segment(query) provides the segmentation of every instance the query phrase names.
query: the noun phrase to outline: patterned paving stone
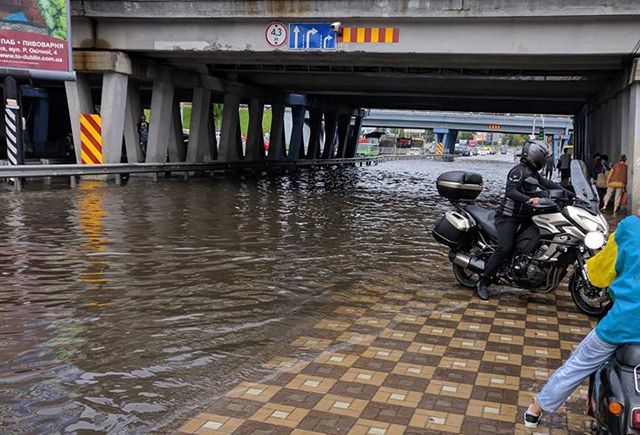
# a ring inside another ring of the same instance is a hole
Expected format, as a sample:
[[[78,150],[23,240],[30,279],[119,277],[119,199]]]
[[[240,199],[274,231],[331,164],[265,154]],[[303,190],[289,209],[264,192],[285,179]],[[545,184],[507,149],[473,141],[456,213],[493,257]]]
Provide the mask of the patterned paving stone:
[[[521,422],[522,412],[548,378],[593,326],[595,322],[576,312],[566,288],[551,294],[522,296],[504,295],[486,302],[479,300],[462,288],[435,292],[418,284],[411,286],[362,288],[332,297],[334,305],[299,332],[298,336],[262,366],[259,378],[248,379],[233,386],[203,411],[181,426],[180,433],[223,434],[287,434],[306,435],[329,434],[381,435],[408,434],[528,434]],[[536,434],[585,434],[591,421],[583,414],[586,383],[575,392],[557,414],[545,417]]]

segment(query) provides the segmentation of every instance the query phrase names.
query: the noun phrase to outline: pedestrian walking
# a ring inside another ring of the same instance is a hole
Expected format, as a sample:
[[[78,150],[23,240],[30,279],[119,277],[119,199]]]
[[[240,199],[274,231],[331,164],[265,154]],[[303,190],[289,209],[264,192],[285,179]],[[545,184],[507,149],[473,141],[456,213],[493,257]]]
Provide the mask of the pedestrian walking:
[[[607,189],[608,173],[609,169],[608,162],[608,155],[598,155],[599,156],[594,159],[594,163],[591,175],[595,182],[599,197],[602,203],[606,193]]]
[[[571,172],[570,167],[572,159],[571,155],[569,152],[569,148],[565,147],[563,153],[558,160],[557,169],[559,169],[561,174],[561,185],[566,188],[570,185]]]
[[[138,124],[139,141],[139,145],[141,150],[144,157],[146,157],[147,146],[148,138],[149,125],[147,121],[144,113],[140,116],[140,120]]]
[[[626,188],[628,176],[628,167],[626,163],[626,155],[623,154],[617,163],[613,165],[608,177],[607,184],[607,191],[604,200],[602,210],[606,211],[609,202],[614,195],[614,213],[617,213],[622,201],[622,198]]]
[[[545,178],[550,180],[553,178],[554,162],[554,158],[553,153],[546,158],[545,165]]]

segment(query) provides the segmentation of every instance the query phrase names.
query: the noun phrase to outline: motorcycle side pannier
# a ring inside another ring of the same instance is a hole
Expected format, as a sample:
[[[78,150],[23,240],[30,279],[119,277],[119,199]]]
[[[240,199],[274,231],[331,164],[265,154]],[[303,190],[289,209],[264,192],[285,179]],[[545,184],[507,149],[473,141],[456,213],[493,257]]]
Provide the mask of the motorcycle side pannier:
[[[455,211],[448,211],[445,215],[432,231],[433,237],[439,242],[450,247],[455,247],[464,243],[471,233],[470,231],[473,227],[473,223],[465,216]]]
[[[483,180],[480,174],[462,171],[451,171],[441,174],[437,179],[437,188],[439,195],[451,201],[474,201],[479,195],[483,188]]]

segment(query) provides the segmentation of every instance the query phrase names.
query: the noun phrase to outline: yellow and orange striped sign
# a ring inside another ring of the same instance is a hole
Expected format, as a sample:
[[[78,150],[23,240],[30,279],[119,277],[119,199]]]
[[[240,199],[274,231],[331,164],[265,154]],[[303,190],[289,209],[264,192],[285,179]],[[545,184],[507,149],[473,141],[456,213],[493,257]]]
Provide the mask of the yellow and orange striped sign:
[[[437,155],[443,155],[443,146],[442,142],[438,142],[437,145]]]
[[[101,116],[98,114],[80,114],[80,121],[81,149],[81,160],[82,164],[103,164],[102,138],[101,128],[102,130]]]
[[[351,43],[399,43],[399,28],[395,27],[344,27],[342,30],[342,36],[338,36],[338,42]]]

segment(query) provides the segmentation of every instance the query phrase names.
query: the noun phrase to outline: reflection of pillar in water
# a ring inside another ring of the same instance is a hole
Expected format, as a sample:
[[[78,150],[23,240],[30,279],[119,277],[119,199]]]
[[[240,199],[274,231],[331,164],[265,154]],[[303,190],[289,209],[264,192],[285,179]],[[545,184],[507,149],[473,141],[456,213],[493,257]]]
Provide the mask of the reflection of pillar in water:
[[[84,240],[81,246],[82,251],[91,255],[86,272],[82,273],[81,281],[85,283],[96,283],[100,284],[105,282],[104,273],[107,267],[107,263],[98,255],[94,255],[105,251],[106,240],[104,238],[104,223],[105,211],[103,206],[104,186],[102,183],[91,181],[86,181],[80,185],[80,198],[77,205],[79,226],[81,231],[84,236]]]

